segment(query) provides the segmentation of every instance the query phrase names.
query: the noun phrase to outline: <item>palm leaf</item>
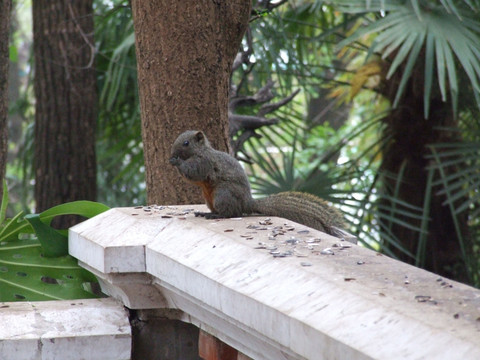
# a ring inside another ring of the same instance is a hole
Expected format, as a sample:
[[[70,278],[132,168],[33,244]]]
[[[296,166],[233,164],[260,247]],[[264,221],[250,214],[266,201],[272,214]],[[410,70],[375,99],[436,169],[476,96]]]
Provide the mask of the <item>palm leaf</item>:
[[[429,168],[433,170],[438,171],[441,175],[437,181],[433,182],[432,186],[442,186],[442,189],[438,191],[438,195],[445,195],[446,197],[444,204],[452,207],[453,214],[457,215],[470,208],[476,215],[480,210],[480,196],[474,191],[480,187],[480,142],[464,142],[462,143],[453,143],[445,144],[441,143],[430,146],[431,155],[427,158],[432,159],[432,163]],[[458,201],[464,199],[463,203]],[[451,171],[458,168],[459,170]]]
[[[392,54],[393,59],[387,75],[387,79],[399,70],[400,66],[404,64],[403,71],[393,106],[397,107],[407,82],[411,77],[413,67],[417,64],[421,50],[425,48],[425,56],[424,109],[425,117],[429,116],[429,104],[433,83],[433,64],[436,64],[439,89],[442,95],[442,99],[446,100],[447,85],[444,77],[448,74],[448,85],[454,113],[457,113],[458,82],[457,69],[461,69],[467,75],[477,100],[479,99],[480,85],[480,25],[479,18],[463,12],[464,6],[458,7],[451,2],[445,2],[441,5],[435,6],[431,4],[427,5],[414,1],[401,5],[395,2],[391,5],[382,7],[380,2],[367,7],[363,1],[357,1],[349,4],[342,1],[336,1],[344,11],[348,11],[368,13],[376,10],[389,11],[386,16],[369,24],[339,43],[339,47],[346,46],[369,34],[376,34],[377,38],[372,47],[372,52],[380,52],[385,59]],[[468,5],[478,10],[478,6],[468,1]]]
[[[436,194],[445,196],[444,205],[449,207],[457,235],[458,241],[464,261],[467,266],[469,278],[473,281],[478,275],[478,262],[472,255],[471,249],[473,245],[467,236],[462,232],[459,217],[463,215],[467,210],[470,214],[470,219],[475,219],[480,213],[480,196],[477,191],[480,186],[480,144],[477,140],[470,142],[446,143],[441,143],[429,146],[430,151],[430,155],[427,157],[430,161],[429,171],[439,173],[438,180],[432,182],[431,187],[440,187]]]

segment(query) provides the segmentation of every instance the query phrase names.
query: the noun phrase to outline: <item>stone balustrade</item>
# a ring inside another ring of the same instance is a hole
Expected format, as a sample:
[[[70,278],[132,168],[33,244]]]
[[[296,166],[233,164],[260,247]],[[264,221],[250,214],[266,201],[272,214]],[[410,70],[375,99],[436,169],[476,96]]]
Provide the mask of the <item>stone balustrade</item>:
[[[480,359],[480,291],[392,259],[378,253],[281,218],[252,217],[210,220],[194,216],[193,210],[207,211],[204,206],[152,207],[113,209],[70,229],[69,252],[100,278],[103,290],[131,309],[157,309],[163,313],[170,312],[171,317],[194,325],[247,356],[256,359]]]
[[[72,330],[83,316],[59,318],[46,327],[59,328],[57,333],[31,326],[37,316],[52,322],[51,309],[61,314],[66,308],[85,309],[85,322],[92,316],[97,319],[91,328],[98,328],[98,321],[118,328],[106,337],[115,349],[108,358],[128,358],[131,350],[134,359],[198,359],[198,353],[204,359],[407,359],[480,359],[480,291],[392,259],[375,252],[284,219],[260,217],[210,220],[194,216],[193,210],[207,211],[204,206],[185,206],[165,207],[147,207],[111,209],[70,229],[68,250],[86,268],[96,275],[109,299],[81,301],[82,306],[72,306],[78,301],[44,303],[46,308],[12,303],[10,309],[0,308],[2,320],[0,331],[0,358],[30,339],[32,349],[41,342],[44,352],[52,344],[63,344],[54,351],[74,351],[72,343],[84,344],[83,348],[100,346],[101,334],[91,343],[88,337]],[[15,322],[22,310],[33,331],[6,329],[5,320]],[[133,329],[126,328],[123,304],[128,310]],[[111,310],[101,310],[103,305],[110,306]]]

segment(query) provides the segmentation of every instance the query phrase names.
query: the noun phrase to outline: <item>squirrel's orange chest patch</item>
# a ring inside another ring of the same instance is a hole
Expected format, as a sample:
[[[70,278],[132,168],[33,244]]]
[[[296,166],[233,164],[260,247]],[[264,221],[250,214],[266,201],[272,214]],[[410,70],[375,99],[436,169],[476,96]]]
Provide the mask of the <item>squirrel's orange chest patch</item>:
[[[202,188],[202,193],[208,207],[212,212],[215,212],[214,205],[214,188],[210,183],[202,181],[192,181],[192,183]]]

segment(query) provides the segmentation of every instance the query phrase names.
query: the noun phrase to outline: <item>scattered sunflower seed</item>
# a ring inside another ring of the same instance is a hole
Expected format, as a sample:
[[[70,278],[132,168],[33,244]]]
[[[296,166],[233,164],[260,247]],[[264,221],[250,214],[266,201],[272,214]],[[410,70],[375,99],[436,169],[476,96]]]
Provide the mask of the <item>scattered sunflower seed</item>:
[[[305,267],[312,266],[312,263],[308,262],[301,262],[300,265]]]
[[[336,243],[332,245],[332,247],[339,248],[339,250],[343,250],[346,249],[351,248],[351,245],[347,245]]]
[[[441,285],[442,288],[451,288],[454,286],[445,281],[441,281],[440,285]]]
[[[320,252],[322,253],[320,254],[325,255],[334,255],[334,253],[331,248],[326,248]]]
[[[296,233],[301,234],[308,234],[310,231],[307,229],[303,229],[305,230],[300,230]]]
[[[228,229],[225,229],[224,232],[232,232],[235,230],[231,228]]]
[[[415,300],[422,303],[427,302],[435,304],[437,304],[437,303],[431,296],[423,295],[417,295],[416,297],[415,295]]]
[[[294,254],[298,257],[308,257],[308,254],[300,252],[299,251],[295,249],[294,252]]]
[[[285,257],[293,255],[291,254],[293,253],[286,251],[288,252],[279,252],[281,253],[273,252],[275,253],[270,252],[273,254],[273,257]]]
[[[293,237],[289,238],[291,239],[286,240],[286,243],[290,245],[294,245],[299,243],[299,240]]]
[[[267,230],[268,228],[263,226],[253,225],[255,224],[251,224],[247,226],[247,229],[262,230]]]
[[[278,232],[280,231],[273,230],[270,234],[269,232],[269,237],[275,237],[282,234],[283,233]]]

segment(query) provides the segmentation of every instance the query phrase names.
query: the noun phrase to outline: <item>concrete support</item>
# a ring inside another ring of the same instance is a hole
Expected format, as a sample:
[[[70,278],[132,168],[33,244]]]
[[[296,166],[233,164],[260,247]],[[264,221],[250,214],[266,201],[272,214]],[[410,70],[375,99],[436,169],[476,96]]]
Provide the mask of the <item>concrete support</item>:
[[[197,327],[191,324],[183,322],[179,320],[172,319],[173,312],[167,316],[162,312],[142,310],[131,311],[131,320],[133,341],[132,360],[200,360],[198,348],[199,331]]]

